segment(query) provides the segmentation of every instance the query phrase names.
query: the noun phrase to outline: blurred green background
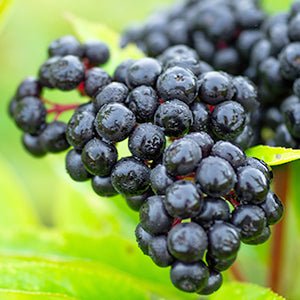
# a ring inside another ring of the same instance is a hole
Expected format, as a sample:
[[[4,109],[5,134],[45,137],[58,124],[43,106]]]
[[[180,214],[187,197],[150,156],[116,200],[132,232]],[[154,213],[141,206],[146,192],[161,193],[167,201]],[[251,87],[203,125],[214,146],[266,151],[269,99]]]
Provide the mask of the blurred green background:
[[[123,1],[117,0],[76,0],[20,0],[14,2],[4,27],[0,32],[0,184],[0,270],[3,266],[1,260],[1,256],[23,255],[24,251],[29,254],[41,252],[46,253],[53,251],[60,257],[66,255],[68,246],[73,249],[72,255],[79,257],[92,257],[91,252],[87,255],[84,248],[75,250],[69,236],[59,235],[44,235],[44,225],[59,231],[96,237],[106,234],[119,235],[130,242],[134,240],[134,229],[137,222],[137,216],[127,208],[122,198],[105,199],[97,197],[92,191],[88,183],[73,183],[64,170],[64,154],[56,155],[49,155],[45,158],[37,159],[32,157],[24,151],[21,142],[21,133],[8,116],[7,109],[9,100],[14,94],[18,83],[28,75],[36,75],[39,67],[47,57],[47,44],[61,35],[73,33],[71,26],[63,17],[66,12],[70,12],[87,20],[106,24],[119,32],[131,20],[142,20],[156,8],[172,0],[146,0],[142,1],[132,0]],[[290,299],[300,299],[299,283],[300,279],[299,236],[296,213],[291,206],[285,217],[289,219],[286,229],[288,233],[285,242],[285,258],[280,291]],[[247,276],[248,281],[267,286],[266,275],[271,260],[270,241],[263,246],[255,247],[244,247],[238,260],[241,268]],[[145,257],[137,253],[139,259],[134,266],[122,261],[118,262],[122,271],[129,270],[132,274],[147,272],[149,278],[155,282],[161,280],[170,285],[167,271],[158,269]],[[56,93],[50,92],[45,95],[51,100],[65,100],[72,102],[81,101],[77,93]],[[276,11],[289,5],[290,0],[266,0],[265,4],[269,11]],[[109,257],[95,249],[94,257],[104,255],[110,263]],[[179,296],[169,299],[193,299],[178,293]],[[112,256],[118,245],[105,245],[111,248]],[[51,247],[48,242],[56,239],[55,246]],[[28,229],[29,234],[17,234]],[[144,299],[137,296],[127,299]],[[229,273],[226,278],[232,278]]]

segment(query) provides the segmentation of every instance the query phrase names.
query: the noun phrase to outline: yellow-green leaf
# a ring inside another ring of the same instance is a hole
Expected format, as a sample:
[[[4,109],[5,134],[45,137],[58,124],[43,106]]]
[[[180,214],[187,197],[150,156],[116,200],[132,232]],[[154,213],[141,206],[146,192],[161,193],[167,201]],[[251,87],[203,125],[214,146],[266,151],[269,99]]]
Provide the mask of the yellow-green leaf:
[[[76,36],[83,42],[89,40],[94,40],[96,39],[101,40],[106,43],[109,47],[111,55],[109,60],[103,67],[111,76],[117,67],[123,60],[131,58],[136,59],[146,56],[137,48],[137,46],[133,44],[128,45],[124,49],[120,48],[120,38],[119,34],[110,28],[103,24],[95,23],[91,22],[68,13],[65,18],[70,22],[74,30]]]
[[[284,164],[293,161],[300,159],[300,150],[290,149],[291,148],[276,147],[272,147],[260,145],[251,148],[247,150],[246,151],[247,156],[251,157],[255,157],[265,161],[268,165],[272,166]]]
[[[282,0],[278,1],[270,0],[262,0],[261,2],[263,7],[266,12],[271,13],[277,13],[281,11],[287,11],[289,8],[292,2],[294,2],[294,0]]]
[[[274,293],[269,289],[258,286],[253,284],[247,283],[240,283],[236,282],[234,283],[224,284],[222,288],[217,292],[210,297],[209,296],[209,300],[223,300],[227,299],[234,300],[284,300],[284,298]]]
[[[0,0],[0,32],[4,25],[7,18],[8,17],[12,7],[12,5],[14,1],[12,0]]]
[[[78,298],[70,297],[69,297],[65,295],[49,293],[33,292],[16,291],[8,290],[0,290],[0,299],[3,300],[79,300]]]

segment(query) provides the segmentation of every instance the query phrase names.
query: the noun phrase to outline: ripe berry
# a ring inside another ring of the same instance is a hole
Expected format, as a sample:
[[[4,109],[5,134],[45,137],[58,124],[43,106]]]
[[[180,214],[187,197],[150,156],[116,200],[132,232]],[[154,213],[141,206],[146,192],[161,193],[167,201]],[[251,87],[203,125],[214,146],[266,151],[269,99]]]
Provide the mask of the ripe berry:
[[[238,103],[234,101],[225,101],[215,106],[211,116],[211,128],[213,132],[218,138],[223,139],[233,139],[237,137],[243,130],[245,125],[246,120],[246,116],[244,108]]]
[[[154,195],[151,189],[149,188],[147,191],[140,195],[132,196],[127,196],[125,199],[127,204],[131,209],[135,211],[139,211],[142,205],[143,205],[147,198]]]
[[[167,237],[164,235],[160,235],[162,236],[157,236],[152,238],[149,243],[149,247],[148,252],[149,255],[152,259],[154,263],[160,267],[167,267],[171,265],[174,261],[174,259],[170,253],[169,253],[167,245]]]
[[[172,228],[168,234],[168,248],[171,254],[177,259],[181,261],[189,262],[193,262],[201,260],[206,250],[208,245],[207,236],[203,228],[199,225],[195,223],[191,222],[192,223],[184,223],[178,224]]]
[[[145,192],[149,187],[149,181],[150,171],[147,165],[140,161],[132,157],[126,157],[119,160],[112,170],[111,177],[112,183],[114,188],[121,194],[128,196],[132,196],[139,195]]]
[[[202,72],[200,62],[199,60],[191,56],[187,57],[175,57],[168,61],[166,65],[165,64],[165,69],[168,69],[172,67],[180,67],[186,69],[188,69],[197,76],[201,74]]]
[[[264,202],[260,204],[260,207],[264,210],[267,220],[267,224],[269,225],[273,225],[279,222],[283,216],[284,210],[282,203],[278,197],[273,191],[269,191],[266,197]]]
[[[204,262],[200,261],[192,263],[185,263],[180,261],[176,261],[172,266],[170,274],[171,280],[175,287],[183,291],[191,293],[199,290],[205,287],[207,283],[209,276],[209,271],[207,267]]]
[[[148,198],[141,208],[139,214],[141,226],[149,233],[153,235],[159,235],[167,233],[171,229],[173,222],[173,218],[169,216],[163,204],[163,197],[159,196],[153,196]]]
[[[81,153],[77,152],[75,149],[71,149],[67,154],[66,159],[66,170],[67,172],[74,181],[79,181],[77,182],[85,181],[89,179],[91,175],[87,171],[84,166],[81,157]]]
[[[165,101],[170,100],[177,99],[182,101],[188,104],[190,104],[194,101],[197,96],[197,78],[189,69],[185,69],[180,67],[172,67],[163,72],[159,77],[157,81],[157,90],[160,98]]]
[[[29,76],[22,81],[18,87],[17,91],[16,96],[18,100],[22,99],[25,97],[39,97],[41,93],[42,89],[42,87],[38,81],[33,77]]]
[[[149,244],[152,237],[147,231],[145,231],[141,225],[142,224],[138,224],[135,231],[136,240],[137,240],[139,248],[140,248],[145,255],[148,255]]]
[[[193,132],[188,134],[183,137],[183,139],[190,139],[194,141],[200,147],[202,151],[202,155],[203,157],[207,157],[209,154],[214,144],[214,142],[210,135],[208,133],[201,131],[197,132]]]
[[[246,159],[246,154],[237,146],[236,146],[229,142],[225,141],[219,141],[212,147],[210,155],[220,157],[224,159],[230,163],[234,169],[235,169],[244,164]]]
[[[132,59],[126,59],[128,60],[124,60],[115,70],[113,77],[114,80],[118,82],[126,84],[126,79],[127,69],[136,61]]]
[[[194,172],[200,161],[202,157],[201,147],[200,149],[198,146],[193,140],[189,139],[182,139],[174,141],[170,146],[169,145],[166,149],[163,156],[163,163],[167,170],[167,172],[175,176],[181,176],[188,175]]]
[[[184,135],[189,129],[193,122],[193,117],[192,113],[187,105],[183,102],[176,99],[174,100],[165,102],[160,105],[156,111],[154,116],[154,120],[155,124],[163,128],[165,132],[165,135],[172,137],[179,137]]]
[[[193,123],[190,129],[190,131],[196,132],[203,131],[208,131],[210,118],[210,112],[207,106],[204,104],[200,102],[194,102],[192,106],[191,105],[191,109],[193,116]]]
[[[223,222],[217,222],[209,229],[208,234],[208,250],[210,254],[214,257],[221,259],[229,259],[235,257],[240,247],[240,239],[238,231],[235,226],[229,223]]]
[[[24,133],[22,139],[22,143],[26,150],[31,154],[36,157],[41,157],[45,155],[46,153],[45,148],[44,150],[40,142],[39,137],[38,135],[32,135],[28,133]]]
[[[239,201],[244,202],[248,202],[254,204],[258,204],[263,202],[266,197],[269,190],[269,183],[266,177],[260,170],[250,166],[245,167],[240,169],[237,174],[238,180],[235,188]]]
[[[8,112],[11,118],[12,117],[13,119],[14,112],[18,104],[18,102],[16,98],[17,97],[12,97],[9,103],[8,108]]]
[[[300,103],[297,103],[290,109],[285,112],[284,117],[286,126],[293,137],[299,139],[300,137]]]
[[[258,236],[257,237],[245,242],[244,243],[252,245],[257,245],[265,243],[270,237],[271,235],[271,231],[269,226],[266,226],[260,235]]]
[[[118,194],[116,190],[114,188],[111,182],[111,177],[109,176],[107,177],[93,176],[92,181],[92,187],[95,193],[99,195],[99,196],[110,197]]]
[[[94,138],[88,142],[84,147],[82,151],[82,155],[81,155],[84,166],[88,172],[94,175],[98,175],[102,177],[106,177],[110,174],[113,167],[117,161],[118,155],[117,151],[115,146],[102,141],[97,138]]]
[[[150,123],[143,123],[135,128],[129,138],[128,147],[132,154],[138,158],[148,161],[157,159],[162,153],[165,147],[166,141],[163,131],[157,126]]]
[[[195,182],[200,185],[201,190],[206,194],[213,197],[217,197],[228,194],[232,189],[236,181],[236,176],[234,171],[230,164],[225,160],[221,158],[217,157],[207,157],[202,160],[199,166],[196,171],[195,178]]]
[[[57,56],[64,56],[68,55],[81,56],[82,54],[82,50],[79,42],[75,37],[70,35],[67,35],[54,40],[50,43],[48,50],[48,53],[50,57]]]
[[[174,178],[172,178],[172,176],[168,174],[165,166],[160,164],[158,164],[155,168],[151,170],[150,177],[150,181],[152,190],[157,194],[159,195],[163,195],[166,193],[166,189],[174,182]]]
[[[300,53],[300,44],[299,42],[295,42],[286,46],[281,52],[279,57],[280,65],[280,69],[283,76],[285,78],[288,80],[294,80],[300,76],[300,59],[299,61]]]
[[[100,68],[95,67],[87,71],[85,76],[84,85],[84,90],[86,94],[90,97],[94,97],[100,92],[111,82],[111,78],[110,77],[106,71]],[[97,97],[95,102],[94,100],[94,104],[98,107],[96,108],[100,108],[100,105],[96,105],[98,104]]]
[[[201,225],[203,228],[207,229],[212,226],[215,222],[215,221],[220,220],[228,222],[230,218],[230,210],[228,205],[226,201],[220,198],[215,198],[205,197],[202,202],[202,207],[200,212],[197,216],[193,218],[193,221]]]
[[[42,85],[49,88],[53,88],[54,87],[50,81],[51,75],[51,66],[61,58],[57,56],[55,56],[50,58],[45,62],[43,63],[39,70],[38,77],[39,75],[39,81],[41,84]]]
[[[209,267],[216,270],[220,272],[224,271],[230,268],[235,261],[237,257],[237,255],[232,258],[226,259],[220,259],[216,257],[215,257],[208,252],[206,254],[206,261]]]
[[[158,55],[168,48],[170,44],[168,39],[166,35],[164,33],[160,32],[152,32],[154,33],[150,33],[145,39],[145,46],[147,54],[154,57]]]
[[[67,55],[54,62],[51,67],[50,74],[50,82],[52,86],[59,89],[64,91],[68,91],[74,89],[84,80],[85,74],[85,68],[81,61],[80,61],[78,57],[70,55]]]
[[[178,181],[169,186],[166,191],[166,196],[164,200],[165,206],[169,214],[175,218],[182,219],[194,217],[198,215],[201,209],[202,201],[202,196],[201,192],[193,182],[184,180],[182,181]]]
[[[94,123],[95,118],[94,114],[84,111],[85,112],[80,112],[76,113],[76,111],[74,114],[71,118],[67,126],[66,132],[66,136],[68,141],[70,145],[74,147],[75,149],[80,150],[84,147],[85,144],[95,136]]]
[[[143,85],[150,86],[155,86],[157,78],[161,74],[162,70],[162,67],[160,63],[155,59],[145,57],[147,58],[142,58],[136,61],[131,65],[127,68],[126,78],[126,82],[129,87],[132,88]]]
[[[258,159],[254,157],[247,157],[246,160],[246,165],[249,166],[253,167],[259,170],[265,175],[267,179],[271,182],[273,178],[273,173],[271,168],[262,160]]]
[[[136,119],[134,114],[126,107],[122,104],[118,103],[109,103],[111,104],[106,104],[102,106],[97,115],[95,121],[95,127],[97,132],[99,136],[111,142],[118,142],[123,140],[127,138],[133,129],[136,123]]]
[[[241,236],[241,240],[246,242],[250,240],[259,236],[267,225],[266,221],[266,217],[264,211],[259,207],[255,205],[241,205],[236,207],[232,213],[232,217],[231,221],[235,226],[241,230],[240,232]]]
[[[199,99],[204,102],[211,105],[215,105],[221,102],[231,100],[233,97],[235,92],[233,84],[231,78],[225,73],[212,71],[214,72],[210,72],[203,74],[200,78]]]
[[[159,99],[156,92],[152,87],[143,85],[138,87],[137,87],[131,91],[127,99],[126,98],[126,103],[131,111],[136,115],[137,122],[141,123],[146,122],[153,121],[155,111],[156,111],[159,105]]]
[[[110,54],[109,49],[106,44],[100,41],[94,40],[85,42],[82,46],[83,52],[83,57],[88,59],[89,65],[95,66],[104,64],[109,60]]]
[[[212,269],[213,270],[209,270],[209,277],[206,286],[198,292],[197,293],[201,295],[209,295],[217,291],[221,286],[223,282],[223,278],[221,273]]]
[[[45,123],[46,113],[46,109],[44,105],[38,98],[32,97],[26,97],[19,101],[14,110],[13,116],[16,123],[19,128],[24,131],[33,134],[37,132]]]
[[[42,147],[48,152],[53,153],[58,153],[63,151],[69,148],[70,146],[66,138],[66,130],[67,126],[68,125],[63,122],[59,121],[54,121],[52,122],[47,124],[46,128],[44,129],[40,135],[39,139]]]

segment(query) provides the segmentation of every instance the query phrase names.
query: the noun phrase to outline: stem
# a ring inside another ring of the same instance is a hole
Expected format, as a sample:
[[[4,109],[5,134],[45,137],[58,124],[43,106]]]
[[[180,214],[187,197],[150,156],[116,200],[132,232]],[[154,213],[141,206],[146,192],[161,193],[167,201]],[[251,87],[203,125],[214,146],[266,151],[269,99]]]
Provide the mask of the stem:
[[[183,221],[176,218],[174,221],[173,225],[172,225],[171,229],[178,224],[179,224]]]
[[[47,110],[47,114],[56,113],[54,118],[55,122],[63,112],[76,109],[77,108],[81,105],[79,104],[54,104],[53,107]]]
[[[285,226],[285,219],[284,219],[273,227],[273,234],[270,257],[272,258],[269,276],[269,280],[270,286],[273,291],[278,293],[280,285],[281,269],[283,261],[284,240]],[[286,206],[288,194],[289,182],[289,170],[288,166],[284,166],[275,170],[274,183],[274,190],[281,200],[284,206]]]
[[[239,282],[245,282],[246,280],[240,268],[238,263],[236,261],[229,270],[231,274],[234,279],[235,280]]]

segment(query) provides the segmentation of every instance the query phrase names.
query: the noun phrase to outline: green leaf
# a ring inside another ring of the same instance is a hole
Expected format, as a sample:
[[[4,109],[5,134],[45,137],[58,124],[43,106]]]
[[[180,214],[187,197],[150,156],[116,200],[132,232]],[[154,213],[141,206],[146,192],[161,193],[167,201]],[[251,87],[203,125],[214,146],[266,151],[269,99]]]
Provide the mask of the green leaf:
[[[284,298],[274,293],[269,289],[258,286],[253,284],[247,283],[240,283],[234,282],[236,283],[223,284],[220,290],[211,296],[208,300],[222,300],[226,299],[235,300],[284,300]]]
[[[290,207],[293,208],[296,216],[297,225],[299,233],[300,233],[300,203],[299,199],[300,191],[300,184],[299,186],[300,178],[300,161],[298,161],[290,165],[290,180],[291,178],[290,184],[292,204],[294,206]]]
[[[13,170],[5,161],[0,154],[0,172],[1,176],[0,185],[1,196],[0,201],[0,228],[16,227],[31,226],[39,224],[39,221],[36,213],[32,205],[26,190],[22,184],[21,180],[16,173],[17,170]]]
[[[77,262],[99,264],[104,265],[106,270],[113,270],[118,274],[122,274],[131,281],[135,283],[146,292],[155,294],[166,298],[177,299],[195,299],[196,295],[187,295],[177,290],[171,283],[169,277],[169,270],[160,268],[155,265],[150,258],[142,254],[136,243],[124,239],[114,235],[100,237],[99,235],[92,236],[67,233],[62,233],[52,230],[40,230],[38,231],[29,230],[25,231],[0,231],[0,257],[8,260],[20,257],[24,257],[35,260],[50,260],[56,262]],[[1,286],[2,278],[2,268],[0,263],[0,288],[7,288]],[[90,268],[100,269],[96,265]],[[112,298],[102,298],[106,300]]]
[[[0,33],[9,15],[14,1],[12,0],[0,0]]]
[[[247,150],[246,151],[247,156],[251,157],[255,157],[265,161],[268,165],[272,166],[279,165],[294,161],[300,159],[300,150],[295,150],[290,148],[276,147],[272,147],[260,145],[251,148]]]
[[[62,300],[60,299],[69,300],[79,300],[78,298],[70,297],[69,297],[65,295],[49,293],[45,293],[37,292],[36,293],[32,292],[17,291],[5,290],[0,290],[0,299],[3,300]]]
[[[262,0],[262,6],[266,12],[271,13],[276,13],[282,11],[287,11],[289,8],[292,2],[294,2],[294,0],[282,0],[278,1],[270,0]]]
[[[145,56],[134,44],[130,44],[123,49],[120,48],[120,35],[110,28],[103,24],[94,23],[83,19],[76,16],[70,13],[66,14],[66,18],[72,26],[77,37],[83,42],[89,40],[100,39],[108,45],[110,50],[111,56],[108,62],[102,67],[111,75],[112,75],[117,66],[124,60],[129,58],[138,59]]]

